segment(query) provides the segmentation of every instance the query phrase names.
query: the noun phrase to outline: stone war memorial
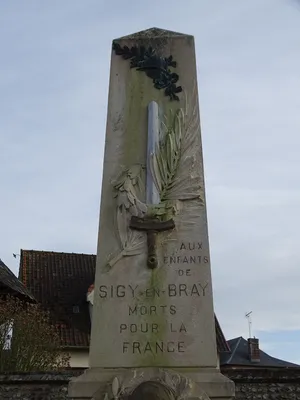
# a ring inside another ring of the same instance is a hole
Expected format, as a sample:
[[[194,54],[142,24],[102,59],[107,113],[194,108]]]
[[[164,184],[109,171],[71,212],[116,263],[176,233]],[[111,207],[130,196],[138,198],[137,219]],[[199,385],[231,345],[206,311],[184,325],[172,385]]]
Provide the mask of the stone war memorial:
[[[204,179],[194,40],[193,36],[153,28],[113,40],[111,63],[98,244],[89,364],[89,369],[69,383],[69,395],[70,399],[118,400],[233,399],[235,384],[219,372],[217,356]]]

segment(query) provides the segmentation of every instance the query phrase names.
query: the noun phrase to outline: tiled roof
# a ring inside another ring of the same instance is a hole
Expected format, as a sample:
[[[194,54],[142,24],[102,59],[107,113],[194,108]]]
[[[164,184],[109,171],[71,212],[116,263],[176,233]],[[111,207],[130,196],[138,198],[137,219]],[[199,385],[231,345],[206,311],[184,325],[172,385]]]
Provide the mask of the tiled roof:
[[[61,338],[62,345],[67,346],[85,347],[89,346],[90,322],[88,305],[86,301],[86,297],[87,289],[94,280],[95,266],[96,256],[92,255],[29,250],[21,250],[21,255],[19,277],[27,288],[31,291],[36,299],[45,309],[49,310],[53,321],[59,330]]]
[[[90,326],[90,321],[88,305],[86,297],[89,288],[94,282],[96,260],[96,256],[83,254],[28,250],[21,250],[21,254],[19,278],[41,304],[50,311],[54,322],[59,328],[63,345],[68,346],[89,346]],[[217,318],[215,316],[216,328],[217,345],[219,353],[230,350],[223,334]],[[74,313],[74,308],[79,307],[79,313]]]
[[[20,280],[16,277],[8,267],[4,264],[2,260],[0,260],[0,293],[15,295],[27,298],[29,300],[33,301],[34,299],[32,295],[29,290],[27,290]]]
[[[222,367],[234,367],[232,366],[239,367],[237,366],[257,367],[261,368],[268,367],[273,367],[277,368],[282,367],[282,368],[291,367],[300,367],[299,365],[284,361],[270,356],[266,353],[260,350],[260,362],[251,362],[249,358],[248,351],[248,342],[242,337],[238,337],[228,341],[231,351],[232,352],[221,354],[220,363]]]

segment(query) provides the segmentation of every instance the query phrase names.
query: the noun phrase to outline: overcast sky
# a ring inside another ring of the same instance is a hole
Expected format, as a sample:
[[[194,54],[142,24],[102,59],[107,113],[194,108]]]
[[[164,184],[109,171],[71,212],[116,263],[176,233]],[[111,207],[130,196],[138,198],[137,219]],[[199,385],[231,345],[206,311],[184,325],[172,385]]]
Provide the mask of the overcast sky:
[[[274,356],[300,363],[300,86],[300,7],[296,0],[175,0],[171,2],[134,0],[129,1],[73,0],[22,0],[0,1],[0,141],[1,147],[0,258],[17,274],[19,259],[14,259],[11,253],[20,253],[20,248],[85,253],[95,253],[96,249],[111,46],[112,39],[154,26],[194,35],[196,40],[198,76],[214,292],[216,311],[227,339],[239,336],[248,337],[248,327],[244,312],[253,311],[253,334],[260,339],[262,348]]]

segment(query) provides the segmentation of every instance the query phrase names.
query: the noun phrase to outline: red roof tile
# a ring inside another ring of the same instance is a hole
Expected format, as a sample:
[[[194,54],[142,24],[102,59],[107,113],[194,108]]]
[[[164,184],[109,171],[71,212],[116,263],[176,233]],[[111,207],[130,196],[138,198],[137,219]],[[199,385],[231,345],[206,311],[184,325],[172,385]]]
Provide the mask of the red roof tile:
[[[21,250],[21,254],[19,278],[43,307],[50,311],[53,322],[59,330],[61,338],[62,345],[67,346],[89,346],[90,324],[90,320],[88,306],[86,299],[87,288],[93,283],[94,279],[96,256],[83,254],[50,252],[30,250]]]

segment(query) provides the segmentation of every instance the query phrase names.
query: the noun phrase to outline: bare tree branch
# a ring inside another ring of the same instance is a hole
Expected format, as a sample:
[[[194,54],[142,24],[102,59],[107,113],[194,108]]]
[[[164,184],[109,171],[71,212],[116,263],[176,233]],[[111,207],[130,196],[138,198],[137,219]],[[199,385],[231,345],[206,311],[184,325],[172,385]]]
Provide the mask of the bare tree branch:
[[[55,327],[51,325],[48,313],[40,309],[38,305],[34,304],[24,303],[17,299],[12,297],[4,299],[0,299],[0,372],[20,372],[37,371],[54,370],[69,367],[69,356],[61,351],[60,346],[60,339]]]

